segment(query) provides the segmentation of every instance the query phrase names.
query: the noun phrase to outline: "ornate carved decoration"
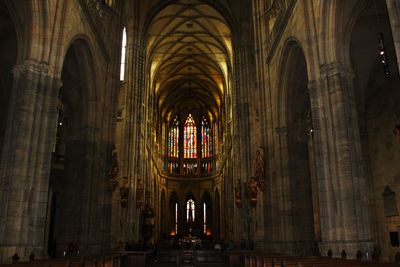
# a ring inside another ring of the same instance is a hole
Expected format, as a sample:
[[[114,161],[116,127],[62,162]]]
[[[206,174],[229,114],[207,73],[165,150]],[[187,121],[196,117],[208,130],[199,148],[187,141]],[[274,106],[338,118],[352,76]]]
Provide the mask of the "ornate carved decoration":
[[[241,199],[241,185],[240,180],[237,180],[237,184],[235,188],[234,187],[235,199],[235,204],[238,206],[236,207],[241,207],[242,200]]]
[[[119,171],[117,154],[115,150],[112,153],[112,157],[111,166],[108,173],[109,179],[109,186],[111,191],[114,192],[116,188],[117,188],[119,184],[118,179],[117,181]]]
[[[105,29],[104,24],[104,19],[112,15],[116,15],[114,11],[106,4],[104,0],[79,0],[80,5],[88,21],[91,28],[95,34],[99,45],[107,61],[110,59],[110,54],[107,48],[106,44],[106,40],[104,40],[104,33]]]
[[[122,208],[126,208],[127,207],[129,192],[129,180],[127,176],[123,177],[121,185],[119,188],[120,190],[121,206]]]
[[[272,57],[281,37],[291,13],[292,12],[296,2],[295,0],[274,0],[272,4],[268,8],[266,11],[265,9],[262,15],[265,15],[265,19],[274,24],[270,27],[269,36],[267,39],[266,48],[268,57],[267,58],[268,63],[272,58]]]

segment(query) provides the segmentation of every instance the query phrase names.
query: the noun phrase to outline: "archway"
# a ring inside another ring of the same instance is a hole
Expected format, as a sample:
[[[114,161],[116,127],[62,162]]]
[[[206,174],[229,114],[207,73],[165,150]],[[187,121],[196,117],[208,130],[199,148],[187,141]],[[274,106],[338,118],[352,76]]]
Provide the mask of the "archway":
[[[53,223],[48,242],[50,251],[57,250],[56,255],[61,256],[62,251],[66,250],[72,243],[76,243],[81,254],[92,253],[91,241],[95,226],[90,224],[92,213],[94,209],[93,204],[95,200],[91,193],[93,193],[91,171],[93,154],[94,134],[93,100],[94,86],[93,64],[88,43],[82,39],[77,39],[71,45],[66,54],[61,75],[63,86],[60,90],[58,107],[59,112],[55,147],[53,153],[50,180],[50,190],[57,200],[56,206],[51,211],[50,218],[54,218],[49,223]],[[71,251],[73,257],[79,251]]]
[[[398,235],[399,219],[398,210],[386,210],[384,193],[387,186],[393,193],[400,193],[400,183],[398,179],[398,163],[400,159],[399,143],[400,139],[400,108],[398,104],[400,100],[400,85],[399,74],[387,9],[384,1],[374,1],[370,0],[361,2],[354,13],[358,14],[352,26],[349,41],[349,56],[354,74],[354,93],[357,110],[364,163],[364,170],[369,182],[373,198],[371,209],[374,216],[378,244],[374,245],[376,250],[382,250],[384,258],[393,258],[399,247],[391,245],[391,235]],[[384,37],[384,51],[388,65],[388,73],[387,73],[378,49],[378,34]],[[400,203],[398,199],[391,204],[398,207]]]
[[[286,45],[286,50],[284,54],[284,63],[282,71],[281,93],[279,101],[280,109],[280,126],[285,129],[286,137],[286,146],[281,147],[285,165],[283,173],[288,180],[288,185],[283,193],[286,199],[290,213],[288,220],[286,241],[292,249],[294,254],[303,255],[311,255],[316,253],[315,233],[312,191],[312,185],[310,153],[312,153],[312,144],[313,140],[310,96],[308,90],[308,82],[307,65],[304,53],[297,41],[289,40]]]
[[[186,194],[186,196],[184,204],[184,209],[185,211],[183,220],[185,221],[184,226],[183,231],[182,231],[184,235],[194,234],[197,236],[199,236],[201,232],[201,226],[200,228],[201,223],[199,220],[199,204],[196,200],[191,192],[190,192]]]
[[[5,136],[5,132],[7,127],[7,117],[8,117],[10,101],[12,96],[13,80],[14,76],[12,72],[17,60],[18,46],[16,29],[13,22],[9,11],[3,0],[0,4],[0,77],[0,162],[3,151],[3,144]]]

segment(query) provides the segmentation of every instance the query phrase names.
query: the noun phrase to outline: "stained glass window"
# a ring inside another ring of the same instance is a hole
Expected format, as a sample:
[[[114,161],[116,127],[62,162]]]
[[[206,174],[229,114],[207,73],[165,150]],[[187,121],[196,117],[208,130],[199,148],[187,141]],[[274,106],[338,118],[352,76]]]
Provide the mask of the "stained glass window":
[[[212,143],[211,132],[211,128],[206,118],[204,116],[202,120],[201,130],[201,134],[202,140],[201,138],[202,146],[202,156],[203,158],[212,156]]]
[[[168,143],[169,151],[168,156],[173,157],[179,157],[179,123],[178,118],[175,118],[171,126],[169,134]]]
[[[187,222],[194,222],[195,218],[195,203],[193,199],[189,199],[186,204],[187,205],[186,209],[187,207]]]
[[[184,157],[187,158],[196,158],[197,156],[197,144],[196,127],[195,122],[191,114],[190,113],[188,117],[186,120],[184,127]]]

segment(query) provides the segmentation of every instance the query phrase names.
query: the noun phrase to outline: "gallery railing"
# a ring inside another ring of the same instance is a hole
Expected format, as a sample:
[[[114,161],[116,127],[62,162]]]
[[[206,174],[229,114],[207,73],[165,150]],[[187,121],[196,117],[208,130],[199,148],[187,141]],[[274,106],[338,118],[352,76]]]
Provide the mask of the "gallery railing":
[[[223,158],[221,154],[206,158],[187,159],[189,158],[182,159],[180,158],[167,157],[158,153],[156,161],[160,172],[164,175],[168,177],[177,178],[199,178],[216,176],[220,171],[223,164]]]

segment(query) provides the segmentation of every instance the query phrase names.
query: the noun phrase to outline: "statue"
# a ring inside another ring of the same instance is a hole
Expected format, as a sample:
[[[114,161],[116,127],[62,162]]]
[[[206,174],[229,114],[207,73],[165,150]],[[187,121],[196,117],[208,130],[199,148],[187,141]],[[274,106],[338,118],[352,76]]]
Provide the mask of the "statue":
[[[260,189],[261,191],[265,191],[266,187],[265,175],[264,170],[264,160],[263,153],[261,153],[262,146],[260,150],[259,148],[256,152],[256,163],[255,174],[255,178],[257,181],[257,185]]]
[[[117,180],[119,171],[117,155],[115,148],[112,153],[112,157],[111,166],[108,173],[109,179],[109,186],[111,191],[113,192],[117,188],[119,183],[118,182]]]
[[[144,198],[143,200],[144,194],[144,187],[142,181],[142,179],[138,179],[137,181],[136,190],[136,198],[137,208],[141,208],[144,202]]]
[[[120,189],[121,205],[122,208],[126,208],[128,202],[129,190],[129,181],[128,177],[124,176],[122,180],[122,183],[119,189]]]
[[[235,202],[238,207],[241,207],[241,185],[240,180],[237,180],[237,184],[235,188],[234,187],[235,197]]]
[[[252,177],[248,180],[247,185],[247,191],[249,199],[252,204],[256,204],[257,200],[257,196],[258,188],[257,190],[258,184],[258,182],[256,177]]]
[[[261,179],[264,178],[264,160],[262,155],[259,148],[256,152],[256,168],[255,173],[257,178]]]

